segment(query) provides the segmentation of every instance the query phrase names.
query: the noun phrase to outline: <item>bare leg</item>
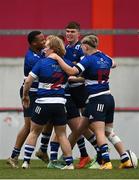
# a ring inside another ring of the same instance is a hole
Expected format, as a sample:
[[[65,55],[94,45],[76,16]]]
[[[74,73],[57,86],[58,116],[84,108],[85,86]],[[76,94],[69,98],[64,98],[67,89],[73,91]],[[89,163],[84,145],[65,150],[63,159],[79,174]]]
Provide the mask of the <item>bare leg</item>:
[[[98,122],[93,122],[91,125],[91,127],[95,134],[97,139],[97,142],[98,146],[102,146],[101,145],[106,143],[105,130],[105,123],[101,121],[96,121]]]
[[[98,147],[98,152],[97,156],[102,160],[99,162],[102,166],[101,169],[112,169],[112,163],[111,165],[108,149],[108,145],[106,141],[105,130],[105,122],[101,121],[96,121],[92,122],[90,127],[93,129],[91,130],[95,132],[93,133],[95,133]]]
[[[13,147],[20,149],[21,149],[21,148],[25,141],[30,131],[30,126],[31,118],[29,117],[25,117],[24,120],[25,118],[24,125],[19,132],[17,136],[15,146]]]
[[[106,127],[105,133],[108,138],[111,142],[112,143],[119,154],[121,156],[124,152],[125,154],[125,149],[123,144],[119,137],[115,135],[115,133],[113,131],[113,123],[108,123],[107,122]],[[114,139],[116,136],[115,143],[113,142],[115,141],[110,140],[112,139],[108,137],[110,137],[110,135],[112,135]]]
[[[77,118],[73,118],[68,121],[68,124],[71,130],[71,131],[75,133],[80,122],[81,118],[82,117],[75,117]]]
[[[130,162],[127,152],[126,154],[126,152],[123,144],[119,137],[114,133],[113,128],[113,123],[107,123],[105,129],[105,131],[106,135],[111,143],[112,143],[119,154],[120,155],[121,163],[119,167],[120,168],[131,168],[132,166],[131,160]]]
[[[8,164],[13,168],[18,168],[18,156],[20,155],[20,151],[30,131],[30,126],[31,118],[29,117],[25,117],[24,120],[24,125],[18,133],[16,139],[15,145],[12,151],[11,158],[10,156],[7,160],[7,164]]]
[[[43,134],[43,132],[46,133],[48,132],[51,133],[53,128],[53,125],[49,123],[45,124],[47,125],[44,125],[42,132]]]
[[[27,144],[34,146],[35,146],[38,138],[41,132],[42,132],[43,126],[37,124],[31,121],[31,129],[26,141],[26,145]]]
[[[71,146],[68,139],[66,135],[66,125],[62,125],[64,126],[56,126],[54,127],[56,135],[61,146],[62,151],[64,156],[72,156]]]
[[[43,126],[37,124],[31,121],[31,129],[26,141],[25,145],[24,154],[24,163],[22,164],[22,168],[26,169],[29,168],[29,165],[31,157],[36,145],[37,140],[39,136],[42,131]]]
[[[53,127],[53,126],[52,124],[48,122],[46,125],[44,125],[42,132],[41,139],[41,143],[40,147],[38,151],[36,151],[35,156],[37,157],[46,163],[50,160],[49,159],[47,152],[48,146],[50,139]]]
[[[57,136],[56,135],[54,131],[52,135],[51,141],[58,142]]]
[[[76,143],[78,138],[79,138],[79,136],[83,134],[86,129],[87,127],[88,129],[89,124],[88,120],[84,117],[81,117],[79,122],[76,127],[75,131],[72,131],[70,135],[69,134],[69,139],[72,149]]]
[[[94,134],[92,131],[92,129],[91,131],[88,127],[87,129],[83,134],[87,140],[89,138]]]

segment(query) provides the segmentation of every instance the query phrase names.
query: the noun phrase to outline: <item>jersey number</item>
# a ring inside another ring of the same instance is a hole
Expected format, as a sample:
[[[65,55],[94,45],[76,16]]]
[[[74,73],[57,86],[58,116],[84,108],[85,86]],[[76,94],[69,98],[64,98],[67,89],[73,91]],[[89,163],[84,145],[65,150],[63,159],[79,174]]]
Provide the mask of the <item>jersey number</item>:
[[[109,75],[110,71],[108,70],[104,70],[100,69],[102,70],[98,70],[98,82],[101,83],[103,81],[107,82],[109,78]]]
[[[53,73],[53,77],[58,78],[60,79],[52,85],[51,88],[52,89],[61,88],[61,84],[64,82],[64,78],[63,74],[59,73],[55,73],[54,75]]]

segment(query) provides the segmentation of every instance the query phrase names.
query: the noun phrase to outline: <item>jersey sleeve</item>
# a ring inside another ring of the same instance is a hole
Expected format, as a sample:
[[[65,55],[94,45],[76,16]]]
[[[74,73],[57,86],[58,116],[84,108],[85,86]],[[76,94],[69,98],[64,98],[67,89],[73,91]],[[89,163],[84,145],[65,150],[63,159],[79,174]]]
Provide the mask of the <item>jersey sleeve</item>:
[[[39,75],[40,71],[41,61],[40,61],[36,63],[32,70],[29,74],[34,78],[36,79]]]
[[[83,49],[82,51],[81,44],[79,44],[78,54],[78,58],[76,59],[78,59],[77,63],[81,61],[81,60],[84,56]]]
[[[32,68],[31,61],[31,59],[30,58],[26,56],[24,62],[24,75],[27,76],[28,76],[28,75]]]
[[[106,55],[106,56],[108,59],[110,63],[111,68],[113,64],[113,60],[110,56]]]
[[[85,71],[86,68],[89,67],[89,58],[88,58],[84,56],[81,60],[80,62],[75,65],[76,67],[79,71],[79,73],[83,73],[81,72]]]

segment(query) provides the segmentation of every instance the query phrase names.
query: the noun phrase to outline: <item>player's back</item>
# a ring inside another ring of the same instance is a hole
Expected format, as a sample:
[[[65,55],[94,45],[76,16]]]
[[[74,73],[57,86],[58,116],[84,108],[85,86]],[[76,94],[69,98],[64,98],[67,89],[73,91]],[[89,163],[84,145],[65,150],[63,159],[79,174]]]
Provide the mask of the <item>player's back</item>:
[[[65,84],[67,81],[67,76],[63,70],[61,68],[57,62],[51,58],[45,58],[41,60],[35,65],[35,66],[32,70],[33,73],[37,75],[39,80],[38,93],[38,97],[41,97],[46,96],[44,97],[51,96],[64,96],[64,92]]]
[[[83,76],[84,76],[86,80],[85,81],[86,87],[88,92],[92,94],[95,94],[109,89],[109,82],[108,82],[110,70],[112,65],[112,60],[108,56],[103,53],[99,51],[91,55],[86,56],[80,63],[85,67],[85,72],[84,70]]]

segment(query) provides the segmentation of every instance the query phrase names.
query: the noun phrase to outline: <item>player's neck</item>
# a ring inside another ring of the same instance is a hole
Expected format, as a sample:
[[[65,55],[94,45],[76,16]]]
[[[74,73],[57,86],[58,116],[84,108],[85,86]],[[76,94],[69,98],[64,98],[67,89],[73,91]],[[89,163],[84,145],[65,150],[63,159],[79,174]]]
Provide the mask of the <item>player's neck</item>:
[[[89,50],[88,50],[87,54],[90,55],[95,53],[99,51],[96,49],[91,49]]]
[[[70,46],[74,46],[78,41],[78,40],[70,42],[69,43]]]
[[[41,51],[35,48],[31,47],[30,48],[31,50],[37,54]]]

